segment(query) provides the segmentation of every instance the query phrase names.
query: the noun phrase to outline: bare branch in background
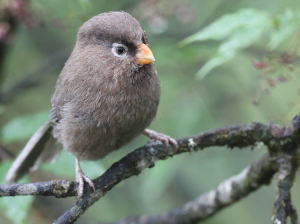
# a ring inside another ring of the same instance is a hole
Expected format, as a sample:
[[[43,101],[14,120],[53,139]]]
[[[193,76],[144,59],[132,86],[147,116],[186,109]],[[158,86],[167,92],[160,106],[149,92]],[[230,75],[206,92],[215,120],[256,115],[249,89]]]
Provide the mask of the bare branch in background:
[[[201,149],[212,146],[227,146],[231,148],[236,147],[240,148],[250,146],[254,147],[257,143],[262,142],[268,147],[270,156],[265,156],[260,160],[247,168],[240,174],[221,183],[217,189],[201,196],[194,201],[188,203],[182,207],[161,215],[149,217],[150,220],[157,219],[157,222],[151,223],[167,223],[163,221],[167,216],[174,215],[174,211],[183,220],[187,220],[182,223],[194,223],[192,216],[197,220],[203,220],[214,214],[224,207],[229,205],[257,189],[264,184],[268,184],[278,168],[284,174],[283,181],[287,176],[289,181],[284,190],[289,192],[291,187],[296,166],[292,165],[292,169],[283,169],[289,161],[293,161],[296,156],[300,127],[300,116],[296,116],[288,126],[283,128],[278,125],[268,125],[256,122],[245,124],[221,128],[205,132],[201,134],[179,139],[177,139],[179,145],[179,149],[176,153],[171,146],[166,151],[164,144],[158,141],[151,141],[144,146],[130,153],[119,161],[115,163],[101,176],[94,180],[96,191],[94,192],[89,186],[85,185],[85,196],[76,202],[73,206],[54,222],[55,224],[64,223],[74,223],[91,205],[97,201],[122,180],[141,173],[145,168],[152,168],[157,160],[164,160],[174,155]],[[0,196],[32,195],[40,195],[62,197],[76,196],[77,183],[66,181],[51,181],[42,183],[26,184],[6,185],[0,186]],[[285,214],[295,220],[297,220],[296,210],[292,207],[285,208]],[[193,216],[195,210],[194,203],[198,203],[196,207],[203,212],[196,217]],[[142,217],[130,218],[127,220],[138,220]],[[287,154],[291,157],[288,161],[285,159]],[[280,199],[282,194],[278,194]],[[286,203],[289,200],[284,199]]]
[[[178,208],[172,210],[168,212],[152,216],[147,216],[129,217],[123,220],[116,222],[108,223],[111,224],[151,224],[155,223],[172,224],[184,224],[197,223],[206,219],[212,216],[224,208],[234,203],[264,185],[268,185],[271,181],[273,175],[277,172],[276,165],[266,154],[258,161],[245,168],[241,173],[226,180],[219,184],[217,188],[199,196],[199,197],[189,202]]]
[[[277,199],[274,205],[272,220],[274,224],[280,223],[285,224],[287,223],[287,217],[290,217],[292,224],[298,224],[298,219],[297,212],[292,202],[291,195],[291,190],[297,169],[299,165],[297,160],[295,156],[292,156],[287,154],[278,159],[277,160],[279,172],[278,174],[278,178],[277,193],[278,191]]]

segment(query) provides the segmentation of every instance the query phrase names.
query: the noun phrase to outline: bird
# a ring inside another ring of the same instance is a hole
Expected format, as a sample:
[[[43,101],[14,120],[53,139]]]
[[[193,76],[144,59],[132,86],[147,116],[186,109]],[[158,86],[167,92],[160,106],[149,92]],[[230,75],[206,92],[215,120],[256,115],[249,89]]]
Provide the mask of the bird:
[[[153,54],[149,47],[148,40],[145,32],[138,21],[128,13],[123,11],[99,13],[87,21],[79,28],[75,45],[57,80],[54,92],[51,98],[51,109],[49,113],[49,119],[30,139],[7,173],[6,180],[10,183],[16,181],[23,175],[37,166],[39,162],[53,159],[61,149],[57,150],[52,149],[55,142],[60,142],[64,149],[74,155],[76,167],[75,176],[78,183],[78,199],[84,195],[84,181],[95,191],[95,186],[92,180],[86,176],[80,167],[80,161],[100,160],[111,152],[120,149],[141,134],[148,136],[149,138],[162,141],[167,148],[170,143],[177,151],[178,145],[175,139],[147,128],[156,116],[161,92],[161,86],[154,63],[155,59]]]

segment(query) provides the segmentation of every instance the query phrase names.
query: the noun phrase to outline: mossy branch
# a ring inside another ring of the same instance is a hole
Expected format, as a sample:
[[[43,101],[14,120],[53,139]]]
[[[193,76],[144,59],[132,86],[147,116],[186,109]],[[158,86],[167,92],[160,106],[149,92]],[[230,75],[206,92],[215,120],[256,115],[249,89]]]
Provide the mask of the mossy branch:
[[[73,223],[92,205],[107,193],[111,189],[121,181],[135,175],[139,175],[145,168],[152,168],[157,160],[164,160],[175,155],[187,152],[203,149],[212,146],[227,146],[231,148],[236,147],[240,148],[249,146],[254,147],[259,143],[263,143],[268,147],[270,156],[265,156],[259,161],[244,170],[241,174],[236,176],[221,183],[219,187],[211,192],[217,192],[218,196],[226,199],[220,206],[212,203],[219,203],[217,199],[209,204],[199,204],[202,211],[216,208],[196,220],[202,220],[214,214],[222,208],[231,204],[255,190],[264,184],[268,184],[276,170],[282,170],[280,164],[285,165],[287,160],[279,160],[287,155],[292,157],[291,161],[297,161],[297,149],[299,144],[300,122],[299,116],[296,116],[288,126],[283,128],[278,125],[269,125],[256,122],[245,124],[221,128],[209,131],[196,135],[184,138],[177,139],[180,148],[176,152],[170,145],[167,150],[161,142],[151,140],[144,146],[130,153],[119,161],[115,163],[101,176],[94,180],[96,189],[95,193],[88,185],[85,185],[85,196],[79,200],[67,211],[54,222],[55,224],[64,223]],[[68,197],[76,195],[78,184],[74,182],[66,181],[51,181],[48,182],[25,184],[6,185],[0,186],[0,196],[33,195],[40,195],[60,197]],[[297,167],[293,164],[293,168],[288,170],[288,174],[292,177]],[[291,216],[296,217],[296,211],[290,209],[286,216]],[[214,193],[201,195],[198,199],[200,201]],[[180,214],[179,210],[187,208],[184,206],[178,209],[175,209],[176,213]],[[293,178],[290,178],[289,189],[292,185]],[[193,219],[183,223],[193,223]],[[192,205],[190,201],[187,206]],[[163,223],[158,221],[153,223]],[[172,211],[167,214],[173,214]]]

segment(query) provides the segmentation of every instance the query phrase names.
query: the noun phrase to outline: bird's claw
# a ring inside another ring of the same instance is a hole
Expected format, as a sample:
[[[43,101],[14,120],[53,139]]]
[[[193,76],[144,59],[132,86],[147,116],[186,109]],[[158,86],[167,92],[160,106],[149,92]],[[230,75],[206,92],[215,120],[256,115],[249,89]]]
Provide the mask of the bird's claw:
[[[167,150],[169,143],[175,148],[175,154],[178,150],[178,144],[176,140],[167,135],[153,131],[154,130],[145,129],[142,134],[143,134],[149,137],[150,139],[159,140],[165,144],[166,150]]]
[[[76,171],[76,182],[79,184],[78,189],[78,198],[81,198],[83,196],[84,188],[84,181],[88,183],[90,187],[92,187],[95,192],[95,186],[93,182],[80,170],[78,171]]]

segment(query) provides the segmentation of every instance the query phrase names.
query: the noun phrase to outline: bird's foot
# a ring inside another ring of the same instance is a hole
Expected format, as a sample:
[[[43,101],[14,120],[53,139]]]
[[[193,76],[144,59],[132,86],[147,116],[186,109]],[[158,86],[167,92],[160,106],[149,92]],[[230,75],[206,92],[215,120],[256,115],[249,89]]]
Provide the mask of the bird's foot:
[[[95,192],[95,186],[93,182],[84,174],[80,167],[80,165],[79,161],[77,157],[75,157],[76,173],[76,182],[79,184],[78,189],[78,198],[81,198],[83,196],[84,188],[84,181],[88,183],[90,187],[92,187]]]
[[[90,187],[92,187],[95,192],[95,186],[93,182],[84,174],[82,170],[78,170],[77,172],[76,170],[76,182],[79,184],[78,189],[78,198],[81,198],[83,196],[84,188],[84,181],[88,183]]]
[[[169,143],[175,148],[175,154],[178,150],[178,144],[176,140],[167,135],[153,131],[153,130],[146,129],[141,133],[149,137],[150,139],[159,140],[164,143],[164,144],[167,150]]]

